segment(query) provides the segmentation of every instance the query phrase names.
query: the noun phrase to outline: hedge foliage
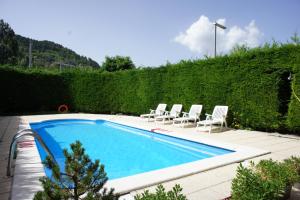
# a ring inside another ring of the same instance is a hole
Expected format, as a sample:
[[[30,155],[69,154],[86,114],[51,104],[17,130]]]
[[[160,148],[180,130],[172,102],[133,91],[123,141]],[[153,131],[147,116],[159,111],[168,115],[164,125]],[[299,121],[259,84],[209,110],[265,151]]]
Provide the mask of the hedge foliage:
[[[147,112],[162,102],[167,103],[170,108],[173,103],[181,103],[187,112],[192,104],[204,104],[203,113],[211,113],[215,105],[229,105],[229,111],[228,122],[237,128],[249,127],[257,130],[300,131],[300,105],[291,93],[291,84],[297,94],[300,94],[300,46],[292,45],[284,45],[276,48],[260,48],[248,51],[242,55],[223,56],[212,59],[188,61],[182,61],[176,64],[170,64],[157,68],[147,68],[116,72],[112,73],[92,71],[66,71],[62,73],[31,72],[1,68],[0,73],[1,90],[6,97],[0,100],[0,113],[31,111],[53,111],[61,104],[69,104],[72,111],[99,113],[123,113],[136,115]],[[294,76],[291,82],[287,79],[291,71]]]
[[[70,102],[70,97],[68,93],[68,86],[64,79],[61,75],[57,74],[38,72],[39,71],[34,72],[18,71],[5,68],[0,68],[0,89],[1,93],[0,104],[0,114],[7,113],[9,114],[14,113],[34,112],[43,111],[57,111],[57,106],[66,101]]]

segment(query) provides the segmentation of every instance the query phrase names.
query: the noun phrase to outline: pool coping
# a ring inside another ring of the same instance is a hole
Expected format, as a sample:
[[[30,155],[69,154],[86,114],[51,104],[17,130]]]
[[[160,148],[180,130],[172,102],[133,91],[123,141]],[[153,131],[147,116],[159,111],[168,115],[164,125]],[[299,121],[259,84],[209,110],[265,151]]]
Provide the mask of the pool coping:
[[[181,178],[187,176],[235,163],[241,162],[248,159],[264,155],[271,152],[261,149],[217,141],[209,139],[189,137],[184,135],[177,134],[173,131],[168,132],[161,130],[155,130],[151,129],[157,133],[192,141],[198,142],[231,150],[234,150],[235,152],[227,154],[192,162],[156,170],[135,175],[117,179],[109,180],[104,187],[109,188],[115,188],[115,191],[121,194],[126,194],[136,190],[151,186],[160,183]],[[19,192],[17,192],[23,189],[17,183],[25,178],[21,165],[28,165],[29,169],[26,172],[32,176],[33,174],[37,177],[28,185],[28,188],[33,188],[37,191],[41,189],[41,186],[38,177],[45,176],[44,169],[35,144],[30,150],[18,149],[19,154],[16,161],[12,191],[12,199],[20,199]],[[136,124],[125,122],[127,123],[114,119],[107,119],[98,115],[94,117],[90,116],[86,118],[79,117],[75,119],[103,120],[149,131],[151,131],[149,128]],[[35,120],[31,121],[26,121],[19,129],[29,128],[29,123],[45,121],[48,120]],[[74,117],[55,118],[55,115],[49,120],[62,119],[74,119]],[[35,164],[26,163],[29,159],[35,159]],[[26,137],[24,141],[29,140]],[[30,171],[31,167],[34,169]]]

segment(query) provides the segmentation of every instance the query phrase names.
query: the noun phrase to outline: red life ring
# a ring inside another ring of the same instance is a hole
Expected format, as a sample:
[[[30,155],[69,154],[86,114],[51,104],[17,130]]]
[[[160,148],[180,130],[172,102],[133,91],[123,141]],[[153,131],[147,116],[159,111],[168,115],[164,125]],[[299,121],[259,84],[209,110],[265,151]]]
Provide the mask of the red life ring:
[[[69,112],[68,111],[68,106],[64,104],[62,106],[61,104],[58,108],[58,112],[63,113]]]

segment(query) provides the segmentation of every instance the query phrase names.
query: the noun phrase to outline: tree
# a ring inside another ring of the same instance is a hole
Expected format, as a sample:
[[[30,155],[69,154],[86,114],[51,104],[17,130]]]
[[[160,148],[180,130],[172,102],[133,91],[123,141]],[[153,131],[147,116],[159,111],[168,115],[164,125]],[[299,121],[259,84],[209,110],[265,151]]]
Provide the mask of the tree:
[[[127,70],[136,68],[132,61],[130,57],[124,57],[120,56],[110,57],[106,56],[105,59],[105,60],[102,65],[103,69],[110,72],[122,70]]]
[[[45,166],[52,170],[52,174],[53,178],[43,177],[40,180],[45,191],[40,191],[35,194],[34,200],[49,200],[72,199],[76,200],[80,199],[89,200],[116,200],[120,197],[112,192],[115,190],[111,189],[107,192],[107,188],[102,188],[108,179],[104,170],[104,166],[97,160],[93,163],[87,155],[85,154],[85,150],[80,142],[76,140],[76,142],[70,145],[72,151],[70,154],[65,148],[63,151],[65,158],[65,172],[61,173],[59,166],[48,156],[46,158],[45,163],[44,161]]]
[[[0,23],[0,64],[16,64],[17,60],[18,52],[19,50],[18,43],[16,39],[14,31],[11,28],[8,23],[5,23],[1,18]]]

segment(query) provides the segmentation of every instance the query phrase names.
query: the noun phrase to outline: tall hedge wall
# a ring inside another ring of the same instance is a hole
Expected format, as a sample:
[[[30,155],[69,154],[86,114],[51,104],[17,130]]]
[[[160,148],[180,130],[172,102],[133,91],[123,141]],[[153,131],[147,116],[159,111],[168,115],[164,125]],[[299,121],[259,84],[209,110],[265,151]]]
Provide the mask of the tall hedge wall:
[[[158,68],[149,68],[111,73],[89,72],[68,72],[52,74],[40,72],[26,72],[4,69],[0,69],[0,86],[6,97],[0,100],[0,112],[41,111],[47,111],[56,110],[57,106],[63,103],[68,103],[73,111],[100,113],[124,113],[136,115],[147,112],[149,108],[155,108],[160,101],[166,103],[170,106],[175,103],[182,103],[186,112],[192,104],[204,104],[203,113],[210,113],[215,105],[229,105],[229,123],[237,127],[250,127],[257,130],[300,131],[300,103],[291,95],[291,83],[297,94],[300,94],[300,46],[286,45],[279,48],[259,49],[250,51],[241,56],[225,56],[212,59],[193,61],[182,61],[176,64],[171,64]],[[295,76],[291,82],[287,79],[291,71]]]
[[[30,72],[15,70],[4,68],[0,68],[0,89],[1,93],[0,104],[0,114],[11,114],[28,112],[49,111],[57,111],[57,106],[63,102],[71,102],[67,84],[63,76],[59,74],[39,72]]]

